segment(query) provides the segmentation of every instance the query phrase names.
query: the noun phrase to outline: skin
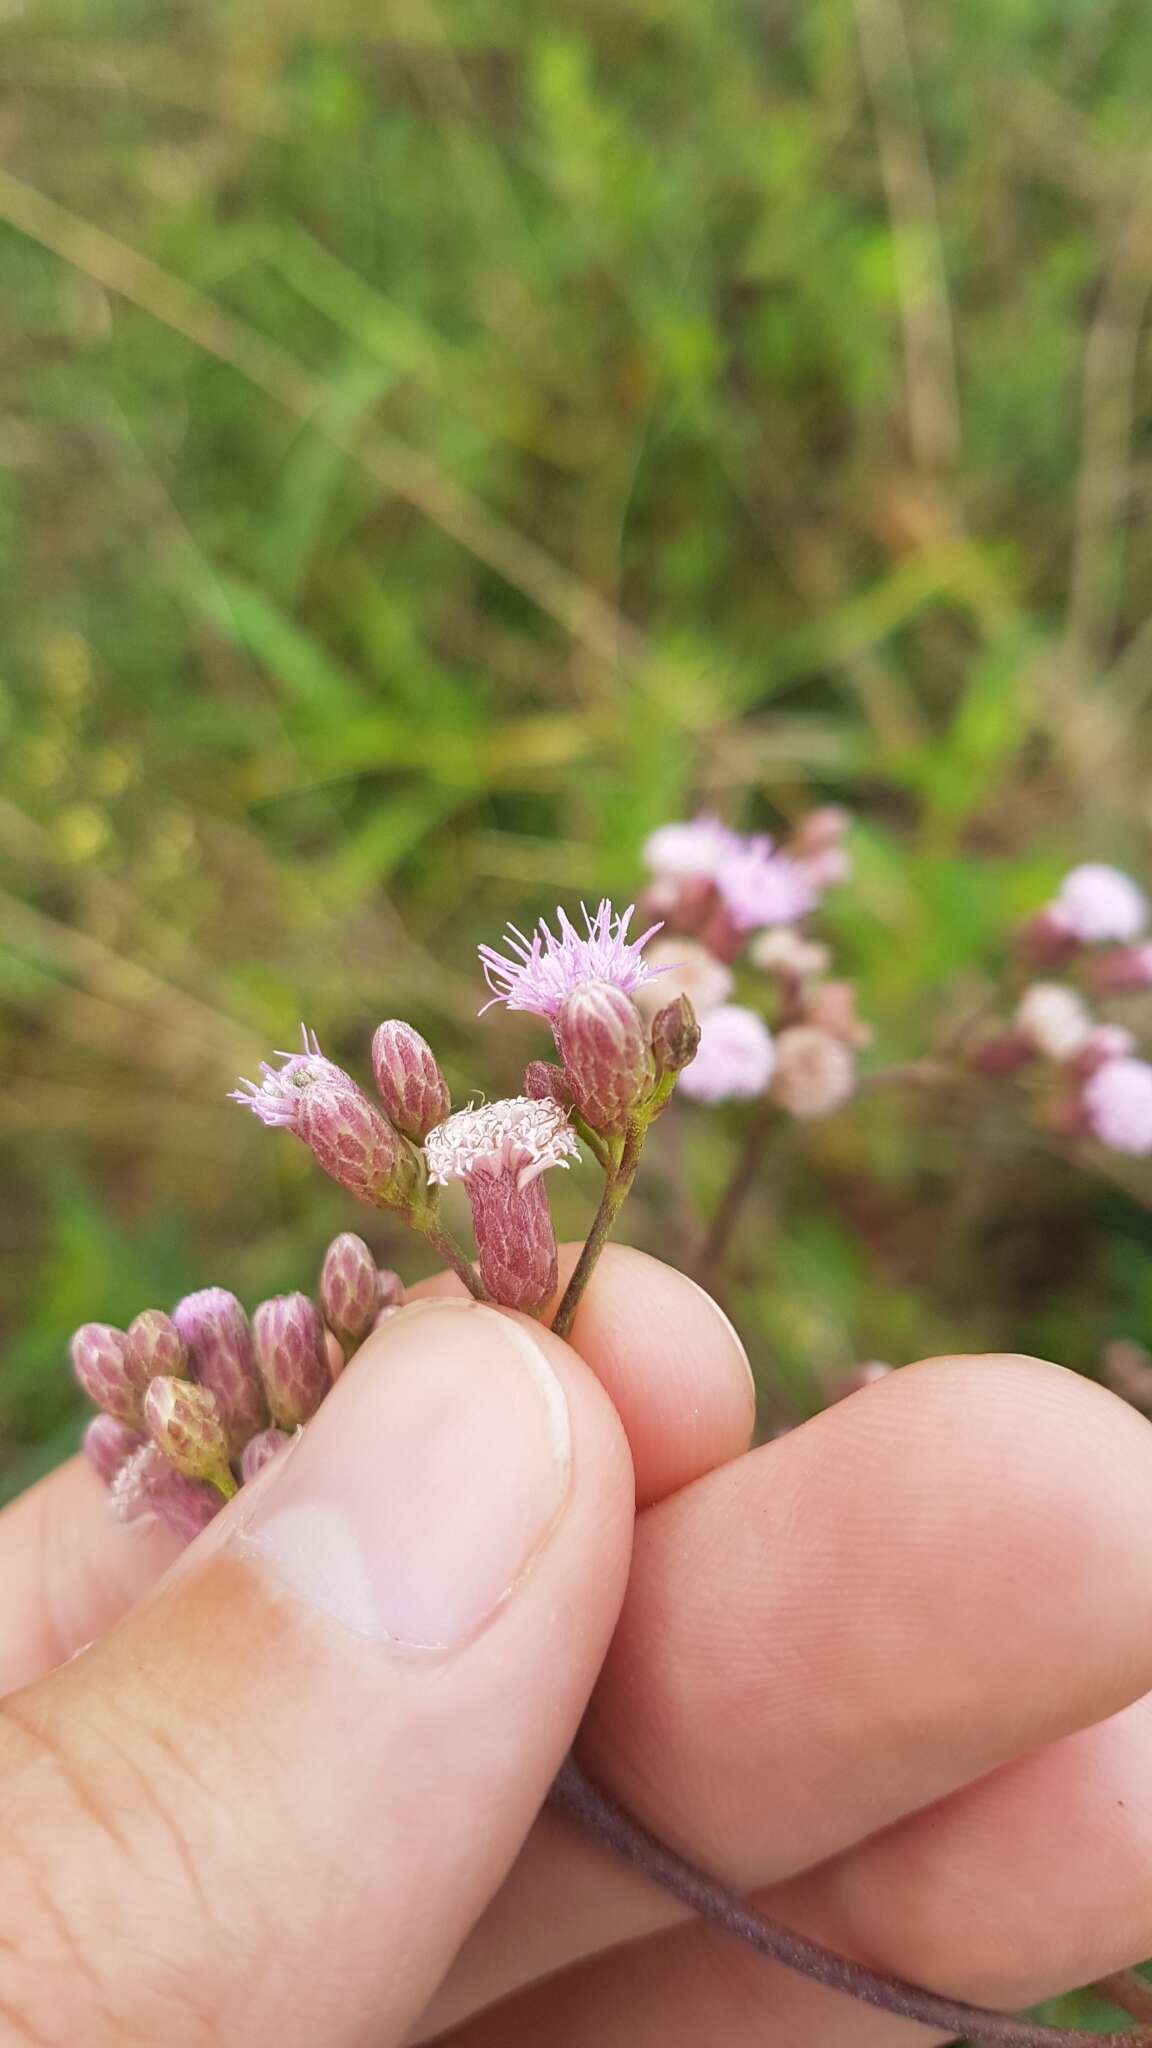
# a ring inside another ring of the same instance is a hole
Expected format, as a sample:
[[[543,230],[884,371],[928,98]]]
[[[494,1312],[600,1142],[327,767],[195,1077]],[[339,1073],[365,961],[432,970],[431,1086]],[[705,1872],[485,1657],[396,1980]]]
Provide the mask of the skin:
[[[0,2043],[239,2043],[245,2048],[379,2048],[437,2038],[461,2048],[680,2048],[913,2048],[923,2031],[820,1990],[691,1922],[539,1805],[576,1728],[583,1766],[649,1825],[784,1919],[869,1962],[954,1994],[1012,2008],[1140,1959],[1152,1949],[1152,1429],[1121,1402],[1054,1366],[1012,1357],[931,1360],[868,1388],[791,1435],[751,1452],[752,1387],[735,1337],[692,1283],[634,1252],[607,1253],[566,1347],[546,1338],[572,1417],[573,1485],[566,1512],[524,1580],[443,1686],[413,1683],[276,1585],[211,1530],[168,1577],[174,1545],[112,1524],[98,1482],[75,1460],[0,1516],[4,1701],[0,1705]],[[371,1366],[374,1338],[325,1403],[333,1458]],[[450,1317],[427,1315],[428,1345],[461,1341]]]

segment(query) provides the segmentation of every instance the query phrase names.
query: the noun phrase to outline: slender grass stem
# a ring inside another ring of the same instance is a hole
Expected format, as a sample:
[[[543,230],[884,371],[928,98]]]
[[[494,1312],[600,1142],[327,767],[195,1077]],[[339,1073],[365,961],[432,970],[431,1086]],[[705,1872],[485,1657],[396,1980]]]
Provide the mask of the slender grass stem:
[[[608,1170],[599,1206],[590,1231],[551,1326],[556,1334],[566,1338],[571,1330],[580,1301],[617,1218],[634,1182],[644,1141],[646,1126],[635,1123],[628,1130],[618,1162]]]

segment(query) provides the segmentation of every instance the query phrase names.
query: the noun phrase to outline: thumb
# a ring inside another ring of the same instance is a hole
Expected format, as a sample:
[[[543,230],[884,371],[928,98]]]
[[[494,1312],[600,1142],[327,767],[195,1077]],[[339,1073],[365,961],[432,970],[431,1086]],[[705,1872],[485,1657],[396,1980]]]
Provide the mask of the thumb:
[[[624,1592],[632,1524],[632,1478],[624,1436],[606,1396],[575,1354],[546,1331],[486,1307],[435,1300],[401,1311],[371,1339],[302,1436],[195,1543],[144,1608],[54,1676],[0,1704],[0,1890],[9,1923],[0,1928],[0,2012],[22,2038],[99,2047],[161,2041],[175,2048],[227,2039],[253,2048],[400,2042],[518,1852],[580,1718]]]

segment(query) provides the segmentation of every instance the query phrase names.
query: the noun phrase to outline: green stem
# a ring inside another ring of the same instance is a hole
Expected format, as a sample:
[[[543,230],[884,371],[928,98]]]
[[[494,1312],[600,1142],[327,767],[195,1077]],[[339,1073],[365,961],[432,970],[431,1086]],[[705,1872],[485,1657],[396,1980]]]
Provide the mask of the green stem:
[[[635,1179],[647,1126],[647,1118],[642,1124],[638,1119],[629,1126],[618,1162],[607,1171],[602,1196],[592,1227],[551,1325],[554,1332],[562,1337],[569,1335],[581,1300],[596,1264]]]

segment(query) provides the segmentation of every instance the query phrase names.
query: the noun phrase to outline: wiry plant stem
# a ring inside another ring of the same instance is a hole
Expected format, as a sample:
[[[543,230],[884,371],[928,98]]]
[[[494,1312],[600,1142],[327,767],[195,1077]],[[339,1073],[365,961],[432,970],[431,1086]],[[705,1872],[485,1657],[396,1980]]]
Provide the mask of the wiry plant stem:
[[[618,1161],[608,1168],[600,1203],[590,1231],[551,1326],[558,1336],[567,1337],[571,1330],[580,1301],[620,1211],[634,1183],[648,1123],[637,1118],[630,1122]]]
[[[469,1292],[477,1301],[486,1302],[489,1297],[478,1274],[462,1249],[447,1230],[437,1224],[424,1229],[422,1233],[430,1245],[445,1261],[461,1280]]]
[[[1144,2028],[1090,2036],[1079,2030],[1057,2028],[944,1997],[897,1978],[877,1973],[766,1917],[661,1842],[590,1781],[571,1758],[564,1765],[551,1790],[552,1804],[571,1814],[617,1856],[701,1917],[775,1961],[833,1990],[945,2033],[1008,2048],[1087,2048],[1147,2048],[1152,2031]],[[1116,2001],[1116,1979],[1106,1979],[1097,1988]]]

